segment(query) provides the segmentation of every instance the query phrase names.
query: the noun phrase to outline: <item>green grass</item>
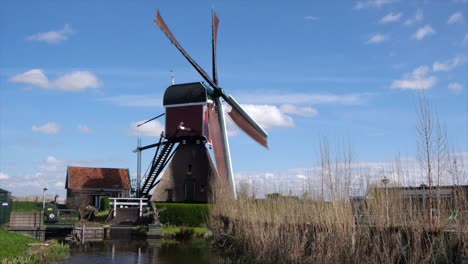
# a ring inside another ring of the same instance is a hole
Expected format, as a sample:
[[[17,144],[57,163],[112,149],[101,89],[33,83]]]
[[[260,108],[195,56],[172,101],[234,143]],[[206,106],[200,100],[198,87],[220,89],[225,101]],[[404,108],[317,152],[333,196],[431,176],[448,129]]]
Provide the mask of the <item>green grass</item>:
[[[163,226],[163,236],[166,237],[188,236],[193,237],[202,237],[206,234],[210,232],[207,228],[203,227],[195,227],[175,226]]]
[[[40,211],[42,208],[42,203],[40,202],[21,201],[20,201],[14,201],[12,205],[12,211],[23,212]]]
[[[48,246],[42,250],[38,250],[32,254],[29,253],[29,248],[28,244],[41,243],[39,240],[20,234],[3,230],[0,230],[0,259],[2,264],[17,263],[48,263],[65,259],[69,256],[69,245],[63,244],[53,240],[46,242]]]
[[[28,250],[28,244],[33,243],[37,243],[40,241],[23,235],[3,230],[0,230],[0,259],[11,258],[16,256],[25,255]]]

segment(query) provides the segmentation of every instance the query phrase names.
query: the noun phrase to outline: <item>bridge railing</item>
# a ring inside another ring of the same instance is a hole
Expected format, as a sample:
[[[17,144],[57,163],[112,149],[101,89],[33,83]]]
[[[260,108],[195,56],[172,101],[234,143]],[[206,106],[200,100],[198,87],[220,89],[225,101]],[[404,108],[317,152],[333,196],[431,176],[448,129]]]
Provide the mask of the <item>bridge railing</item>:
[[[113,205],[113,215],[115,218],[117,210],[118,207],[122,208],[125,206],[130,206],[134,207],[138,206],[139,208],[139,216],[141,217],[143,214],[143,206],[147,206],[147,202],[148,198],[116,198],[110,197],[109,200],[110,200],[110,204]]]

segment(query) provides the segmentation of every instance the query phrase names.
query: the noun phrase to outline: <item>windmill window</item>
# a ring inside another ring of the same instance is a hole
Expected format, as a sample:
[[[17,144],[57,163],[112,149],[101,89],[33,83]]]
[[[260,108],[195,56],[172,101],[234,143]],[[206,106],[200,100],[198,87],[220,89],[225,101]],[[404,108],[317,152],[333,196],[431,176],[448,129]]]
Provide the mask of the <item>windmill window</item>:
[[[188,177],[192,177],[192,164],[189,164],[187,168],[186,175]]]
[[[171,189],[166,189],[167,193],[167,197],[166,201],[168,202],[172,202],[173,200],[173,190]]]

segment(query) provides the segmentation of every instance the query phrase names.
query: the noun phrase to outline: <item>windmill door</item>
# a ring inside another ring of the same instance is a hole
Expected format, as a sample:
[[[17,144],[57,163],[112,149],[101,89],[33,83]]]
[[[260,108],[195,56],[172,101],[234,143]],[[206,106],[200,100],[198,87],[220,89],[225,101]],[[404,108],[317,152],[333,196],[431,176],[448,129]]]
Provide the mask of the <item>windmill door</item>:
[[[195,200],[195,179],[191,178],[187,178],[185,181],[185,202],[194,202]]]

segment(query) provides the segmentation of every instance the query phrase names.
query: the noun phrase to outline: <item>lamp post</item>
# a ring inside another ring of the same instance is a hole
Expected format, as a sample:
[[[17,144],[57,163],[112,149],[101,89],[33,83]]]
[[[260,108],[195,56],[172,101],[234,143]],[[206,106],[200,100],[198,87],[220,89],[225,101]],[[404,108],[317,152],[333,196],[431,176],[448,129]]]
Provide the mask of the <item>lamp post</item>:
[[[45,210],[45,193],[48,189],[47,188],[43,188],[43,204],[42,209],[44,213]]]
[[[388,202],[388,198],[387,185],[390,181],[386,176],[380,181],[384,184],[385,188],[385,195],[386,211],[386,220],[387,224],[389,223],[389,219]]]

